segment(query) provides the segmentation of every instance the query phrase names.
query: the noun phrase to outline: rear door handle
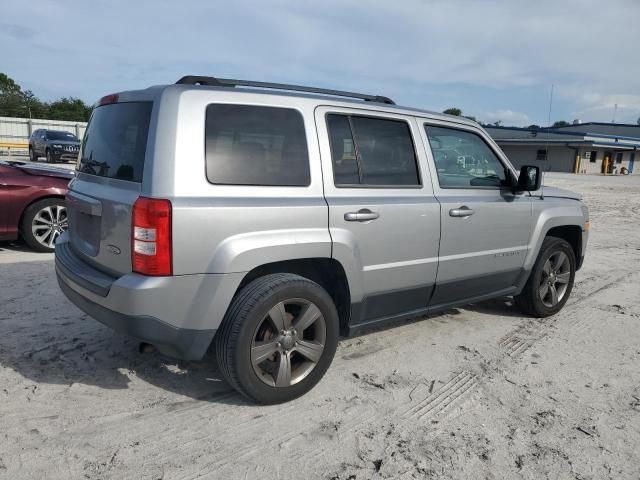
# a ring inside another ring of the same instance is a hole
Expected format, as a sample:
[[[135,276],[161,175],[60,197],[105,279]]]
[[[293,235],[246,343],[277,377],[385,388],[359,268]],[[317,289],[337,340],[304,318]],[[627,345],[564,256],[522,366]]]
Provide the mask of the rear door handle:
[[[452,217],[457,217],[466,218],[474,214],[475,213],[473,209],[471,209],[466,206],[460,206],[462,207],[455,209],[451,209],[448,214]]]
[[[379,218],[379,213],[370,211],[369,209],[361,209],[357,212],[349,212],[344,214],[345,221],[352,221],[365,222],[374,220]]]

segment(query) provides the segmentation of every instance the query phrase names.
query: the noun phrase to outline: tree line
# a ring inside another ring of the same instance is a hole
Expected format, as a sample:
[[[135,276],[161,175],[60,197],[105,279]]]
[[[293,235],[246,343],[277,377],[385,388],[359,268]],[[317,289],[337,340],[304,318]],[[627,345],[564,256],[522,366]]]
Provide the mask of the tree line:
[[[0,73],[0,116],[45,119],[84,122],[88,121],[92,108],[79,98],[69,97],[64,97],[51,102],[42,101],[30,90],[23,90],[14,80],[4,73]]]
[[[451,115],[460,116],[470,119],[477,122],[476,117],[463,115],[462,110],[456,107],[445,109],[442,113]],[[572,125],[568,122],[563,120],[559,120],[552,124],[552,128],[563,127]],[[501,126],[503,121],[499,120],[492,123],[486,123],[479,121],[482,126]],[[530,130],[538,130],[544,127],[535,124],[533,124],[526,127]],[[640,125],[640,118],[638,118],[638,125]]]

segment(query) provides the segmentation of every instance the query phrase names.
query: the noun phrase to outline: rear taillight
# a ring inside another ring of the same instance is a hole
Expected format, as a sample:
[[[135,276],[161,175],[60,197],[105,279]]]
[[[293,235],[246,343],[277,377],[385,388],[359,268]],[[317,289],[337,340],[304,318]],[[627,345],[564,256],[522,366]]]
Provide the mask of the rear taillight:
[[[167,276],[172,274],[172,253],[171,228],[172,207],[169,200],[140,197],[134,202],[132,221],[132,270],[137,273],[152,276]]]

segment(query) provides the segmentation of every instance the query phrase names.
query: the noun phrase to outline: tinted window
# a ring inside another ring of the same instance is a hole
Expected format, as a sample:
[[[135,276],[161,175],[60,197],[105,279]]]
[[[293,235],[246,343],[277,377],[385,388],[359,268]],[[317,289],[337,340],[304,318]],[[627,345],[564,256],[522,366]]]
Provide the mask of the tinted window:
[[[440,186],[445,188],[450,187],[499,187],[507,184],[507,174],[504,166],[490,148],[480,136],[463,130],[430,126],[425,126],[430,145],[434,156]]]
[[[334,170],[334,178],[336,185],[346,185],[353,184],[395,186],[420,185],[414,146],[408,124],[402,121],[359,116],[351,116],[332,114],[327,116],[327,121],[332,150],[332,158]]]
[[[78,141],[77,137],[73,134],[69,132],[61,131],[47,131],[47,137],[49,140],[74,141]]]
[[[336,185],[360,184],[360,179],[357,159],[348,116],[342,115],[328,115],[327,120],[332,156],[334,176],[334,181]]]
[[[84,173],[100,176],[137,182],[141,182],[143,173],[150,118],[152,106],[152,102],[130,102],[112,104],[96,107],[92,114],[84,137],[78,170]]]
[[[209,182],[217,184],[276,186],[307,186],[310,182],[308,151],[303,119],[300,113],[294,109],[240,105],[226,105],[217,104],[206,107],[206,172]]]

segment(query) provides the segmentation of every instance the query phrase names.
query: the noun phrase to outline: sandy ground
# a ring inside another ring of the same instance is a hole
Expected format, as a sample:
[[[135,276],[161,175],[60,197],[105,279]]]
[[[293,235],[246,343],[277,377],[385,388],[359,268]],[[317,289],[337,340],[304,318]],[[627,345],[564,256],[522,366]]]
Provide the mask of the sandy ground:
[[[136,341],[115,333],[82,314],[61,295],[54,279],[52,256],[32,253],[20,246],[0,244],[0,479],[123,479],[270,478],[291,479],[462,478],[639,479],[640,470],[640,176],[610,178],[548,174],[546,182],[582,192],[591,209],[593,227],[587,258],[567,307],[556,316],[545,320],[525,319],[504,299],[476,305],[383,331],[341,341],[334,363],[321,383],[304,397],[284,405],[264,407],[248,404],[222,381],[212,356],[200,363],[180,363],[157,354],[138,354]]]

